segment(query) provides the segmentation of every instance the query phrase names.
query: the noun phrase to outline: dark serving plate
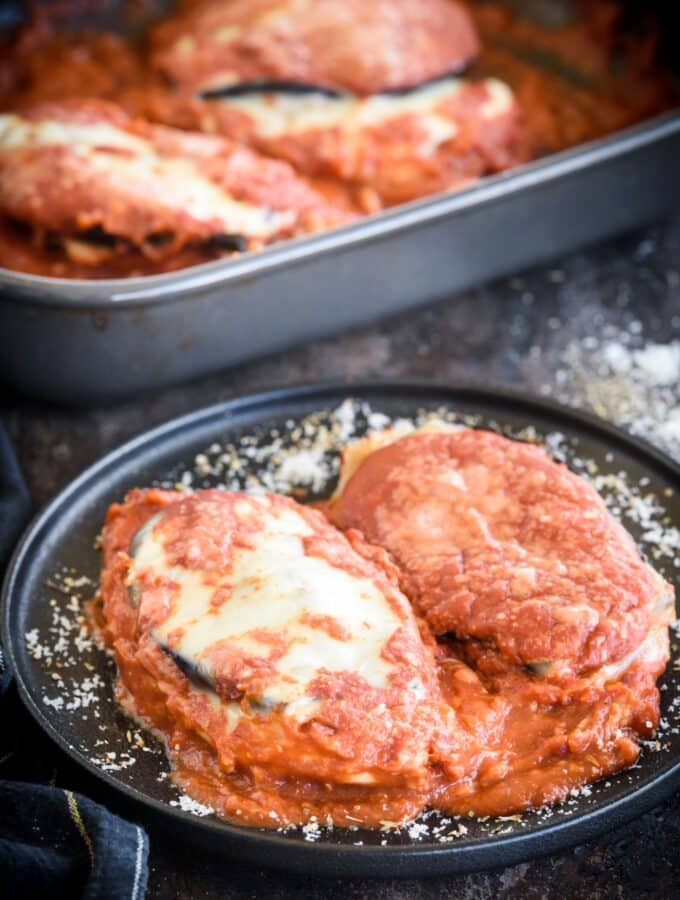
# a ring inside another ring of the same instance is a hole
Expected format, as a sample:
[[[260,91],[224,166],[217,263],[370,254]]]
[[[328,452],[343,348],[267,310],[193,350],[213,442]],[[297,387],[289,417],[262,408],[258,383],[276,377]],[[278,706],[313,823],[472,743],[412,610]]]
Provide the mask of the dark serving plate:
[[[82,624],[82,604],[93,591],[100,563],[95,544],[107,506],[133,486],[182,482],[196,487],[218,483],[242,484],[250,476],[275,477],[282,454],[256,448],[313,444],[325,424],[334,423],[336,440],[383,424],[376,411],[392,418],[415,416],[419,410],[444,410],[444,415],[526,439],[543,441],[575,470],[592,478],[655,566],[677,585],[680,581],[680,534],[672,524],[680,521],[680,467],[658,451],[589,415],[510,391],[409,381],[401,382],[303,386],[233,400],[177,419],[124,445],[84,472],[37,517],[18,547],[4,585],[3,639],[24,704],[50,737],[77,762],[116,789],[136,818],[163,822],[182,838],[248,861],[300,871],[350,876],[423,876],[507,865],[588,839],[646,811],[680,786],[680,701],[674,702],[680,679],[678,645],[662,682],[662,728],[654,741],[648,741],[636,767],[576,793],[562,804],[503,819],[446,818],[434,813],[398,831],[299,829],[281,832],[229,825],[180,795],[168,777],[168,765],[160,744],[124,717],[113,700],[114,663],[90,639]],[[328,483],[314,485],[318,496],[331,489],[336,453],[315,445],[311,455],[323,460],[330,475]],[[234,443],[247,463],[240,470],[224,447]],[[303,419],[308,429],[295,429]]]

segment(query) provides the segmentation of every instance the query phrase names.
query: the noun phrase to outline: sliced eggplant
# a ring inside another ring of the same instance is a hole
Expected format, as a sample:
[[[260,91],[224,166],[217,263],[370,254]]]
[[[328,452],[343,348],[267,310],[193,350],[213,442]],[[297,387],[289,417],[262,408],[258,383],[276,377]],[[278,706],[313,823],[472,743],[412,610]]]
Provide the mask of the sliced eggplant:
[[[200,666],[195,664],[184,656],[167,646],[163,641],[152,635],[164,652],[168,655],[187,678],[194,683],[201,687],[208,688],[215,691],[215,683],[210,674],[201,670]],[[237,697],[229,699],[240,699]]]
[[[216,234],[212,236],[205,241],[205,246],[210,249],[239,252],[246,252],[248,249],[248,241],[243,235],[235,234],[228,234]]]
[[[214,680],[209,672],[202,670],[200,666],[186,656],[171,648],[153,629],[150,635],[188,678],[197,685],[215,690]],[[140,550],[158,522],[163,518],[164,510],[152,516],[135,534],[130,544],[129,555],[134,560],[138,557]],[[130,579],[127,586],[130,603],[135,608],[139,607],[142,597],[143,588],[136,580]]]
[[[675,618],[675,596],[673,591],[669,589],[664,582],[652,607],[652,618],[648,632],[635,649],[620,659],[594,670],[588,677],[592,682],[604,682],[620,678],[637,660],[650,652],[665,635],[667,627]],[[550,677],[561,669],[560,661],[538,660],[525,664],[526,668],[539,677]]]
[[[225,99],[252,94],[266,93],[306,94],[310,93],[321,94],[331,97],[338,97],[343,96],[345,92],[319,86],[284,80],[266,80],[262,79],[225,85],[221,87],[207,89],[199,92],[200,97],[207,100],[216,99]]]
[[[344,98],[357,96],[346,91],[293,81],[281,80],[253,80],[234,84],[229,84],[199,91],[199,96],[205,100],[222,100],[260,94],[278,94],[301,95],[309,94],[322,95],[331,98]],[[415,94],[424,89],[453,77],[458,77],[466,71],[470,62],[466,62],[445,73],[415,85],[404,86],[391,88],[368,96],[380,97],[385,96],[406,96]]]
[[[372,96],[409,96],[429,87],[450,79],[459,77],[467,71],[472,61],[467,61],[443,74],[414,85],[391,88]]]
[[[148,634],[172,660],[181,672],[194,684],[203,689],[208,689],[216,694],[224,701],[240,701],[245,694],[234,685],[222,683],[218,686],[213,673],[210,668],[180,650],[170,647],[161,630],[153,629]],[[133,561],[138,558],[146,542],[150,541],[153,530],[163,517],[166,511],[162,510],[151,517],[135,534],[130,545],[129,554]],[[276,700],[265,696],[250,697],[248,702],[253,712],[261,714],[270,712],[274,709],[283,705]],[[141,603],[143,588],[133,577],[128,583],[128,595],[132,606],[138,608]]]
[[[151,517],[145,524],[141,526],[135,534],[130,544],[129,554],[132,559],[136,559],[143,544],[146,539],[151,533],[156,524],[160,521],[165,511],[160,511]],[[136,607],[138,600],[131,597],[131,600]]]
[[[555,663],[549,660],[541,660],[530,662],[525,664],[527,669],[539,677],[548,677],[554,669]]]
[[[143,613],[146,590],[149,604],[146,632],[193,682],[214,691],[224,702],[248,701],[253,713],[265,714],[276,708],[303,722],[313,717],[320,702],[311,686],[321,673],[356,672],[375,689],[388,689],[393,665],[382,652],[397,630],[402,628],[407,611],[394,608],[379,584],[306,552],[305,540],[311,533],[309,522],[296,509],[246,495],[199,491],[178,502],[193,505],[191,520],[200,523],[201,503],[207,503],[209,529],[219,528],[221,503],[229,506],[225,517],[226,541],[233,540],[235,549],[223,571],[197,557],[187,567],[168,554],[165,529],[155,528],[163,515],[177,515],[175,506],[152,517],[136,533],[130,547],[131,564],[128,579],[130,602]],[[172,604],[160,618],[156,616],[154,586],[167,578],[173,583]],[[248,531],[247,546],[240,545],[234,517],[243,517],[244,528],[252,528],[253,516],[258,523],[257,532]],[[410,696],[423,692],[421,675],[412,671],[408,691]],[[172,546],[184,533],[169,524]],[[409,623],[414,643],[418,634],[414,623]],[[341,534],[323,535],[343,542]]]

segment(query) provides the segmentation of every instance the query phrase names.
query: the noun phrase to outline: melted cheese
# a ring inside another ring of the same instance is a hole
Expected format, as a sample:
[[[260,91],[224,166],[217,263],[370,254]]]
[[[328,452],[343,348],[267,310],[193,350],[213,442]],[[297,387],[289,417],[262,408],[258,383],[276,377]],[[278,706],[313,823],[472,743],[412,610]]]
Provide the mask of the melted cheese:
[[[80,123],[45,119],[47,120],[30,121],[14,114],[0,115],[0,150],[6,150],[55,145],[80,146],[84,148],[110,148],[123,149],[139,154],[150,152],[147,142],[107,122]]]
[[[378,94],[365,98],[350,95],[330,96],[321,92],[300,94],[281,92],[259,93],[223,98],[222,102],[252,118],[259,136],[266,139],[274,139],[289,135],[297,135],[308,131],[339,129],[348,135],[369,128],[382,126],[402,116],[417,115],[429,135],[425,151],[434,152],[438,146],[455,137],[459,129],[454,119],[440,110],[441,105],[454,98],[466,82],[452,77],[403,94]],[[495,79],[487,79],[484,83],[489,97],[480,109],[483,118],[494,118],[506,112],[514,101],[510,87]],[[213,77],[210,83],[203,85],[203,91],[219,89],[219,78]]]
[[[509,86],[500,80],[494,78],[486,79],[484,83],[488,94],[488,98],[481,108],[481,114],[483,118],[490,119],[496,118],[506,113],[510,108],[514,101],[513,94]]]
[[[224,98],[222,102],[252,117],[261,136],[269,139],[316,130],[341,129],[345,131],[354,131],[382,125],[403,115],[418,114],[440,143],[456,135],[457,128],[454,122],[435,112],[436,107],[455,96],[463,83],[458,79],[450,78],[402,95],[378,94],[363,99],[352,95],[330,96],[322,92],[300,94],[281,92],[262,93]]]
[[[162,195],[148,197],[150,203],[173,207],[190,215],[193,219],[215,225],[215,231],[257,237],[270,237],[294,221],[293,212],[273,212],[267,208],[236,200],[214,182],[202,175],[193,160],[159,154],[150,142],[105,122],[82,123],[54,120],[27,121],[16,115],[2,115],[0,119],[0,152],[34,147],[65,146],[82,158],[83,165],[120,185],[123,193],[133,190],[132,186],[148,183],[156,188],[161,181],[167,186]]]
[[[400,420],[397,425],[374,432],[368,434],[356,441],[346,444],[342,451],[340,472],[338,484],[330,500],[337,500],[343,493],[348,482],[366,458],[374,452],[404,437],[414,434],[437,432],[452,432],[464,430],[466,426],[446,422],[438,418],[431,418],[424,425],[417,427],[407,420]]]
[[[655,667],[666,657],[668,642],[668,623],[652,624],[646,636],[636,648],[617,662],[602,666],[584,679],[595,685],[600,685],[618,680],[635,664],[640,664]],[[549,670],[551,675],[558,673],[560,669],[560,663],[556,663]]]
[[[163,546],[153,528],[141,533],[130,574],[132,584],[143,575],[162,574],[180,586],[168,619],[151,631],[153,637],[195,667],[202,676],[213,683],[216,677],[211,651],[218,642],[227,640],[234,651],[254,659],[269,659],[272,647],[257,631],[264,628],[285,640],[285,652],[276,661],[262,696],[257,699],[263,707],[284,704],[286,714],[303,721],[313,716],[317,703],[308,686],[322,672],[353,672],[374,688],[388,688],[392,664],[382,656],[383,648],[404,622],[371,579],[355,576],[321,558],[305,554],[302,538],[313,533],[305,520],[290,509],[265,513],[263,529],[254,536],[252,548],[235,548],[231,567],[217,581],[207,582],[203,571],[169,566]],[[309,622],[308,615],[333,618],[344,640]],[[242,504],[245,516],[255,503],[267,509],[267,499],[250,497]],[[226,591],[229,597],[216,608],[210,605],[217,587]],[[417,697],[424,696],[424,685],[416,673],[410,687]],[[143,589],[140,593],[143,608]]]

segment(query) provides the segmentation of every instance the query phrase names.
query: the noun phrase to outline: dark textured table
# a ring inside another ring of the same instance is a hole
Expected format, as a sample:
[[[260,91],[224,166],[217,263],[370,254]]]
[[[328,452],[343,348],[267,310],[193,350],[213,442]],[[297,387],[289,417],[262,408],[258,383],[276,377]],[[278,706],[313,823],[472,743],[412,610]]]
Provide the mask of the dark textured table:
[[[186,385],[143,396],[110,408],[70,412],[7,394],[1,411],[27,478],[36,506],[42,505],[81,470],[111,448],[157,423],[198,407],[261,388],[330,377],[417,376],[513,385],[574,402],[586,403],[605,413],[617,408],[609,382],[599,379],[596,356],[605,342],[666,343],[680,338],[680,220],[628,236],[542,267],[359,330],[307,345]],[[441,898],[480,900],[487,898],[667,898],[680,896],[680,796],[629,825],[568,852],[501,871],[419,881],[333,881],[274,872],[217,859],[174,842],[171,835],[151,829],[150,897],[209,898]],[[0,777],[53,780],[115,806],[117,798],[82,774],[42,737],[13,697],[7,720],[0,727],[13,730],[14,754],[0,762]],[[666,385],[663,411],[674,413],[672,394],[677,385]],[[627,421],[636,427],[635,408]]]

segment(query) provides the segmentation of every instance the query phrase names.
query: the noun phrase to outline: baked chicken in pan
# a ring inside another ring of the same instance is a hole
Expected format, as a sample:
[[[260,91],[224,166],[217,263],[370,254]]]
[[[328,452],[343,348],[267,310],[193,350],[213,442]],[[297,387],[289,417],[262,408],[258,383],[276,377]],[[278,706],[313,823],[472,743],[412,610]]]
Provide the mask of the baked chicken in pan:
[[[177,3],[173,13],[135,39],[102,32],[78,32],[57,26],[60,6],[39,5],[33,22],[17,35],[0,62],[0,147],[3,187],[0,197],[0,265],[39,274],[78,277],[113,277],[163,272],[342,224],[357,216],[464,186],[547,153],[605,134],[673,105],[667,79],[654,63],[655,32],[626,37],[619,4],[578,2],[559,21],[541,22],[517,15],[514,5],[433,0],[203,0]],[[110,146],[93,138],[95,119],[108,133]],[[76,126],[77,118],[90,122],[88,130]]]
[[[33,228],[34,241],[41,241],[47,250],[58,248],[75,265],[106,268],[120,255],[139,254],[142,259],[160,263],[191,247],[208,252],[253,250],[280,238],[330,227],[348,220],[350,213],[333,204],[285,162],[268,158],[228,138],[178,130],[131,118],[121,108],[103,100],[65,100],[35,106],[21,112],[0,115],[0,202],[6,215]]]

